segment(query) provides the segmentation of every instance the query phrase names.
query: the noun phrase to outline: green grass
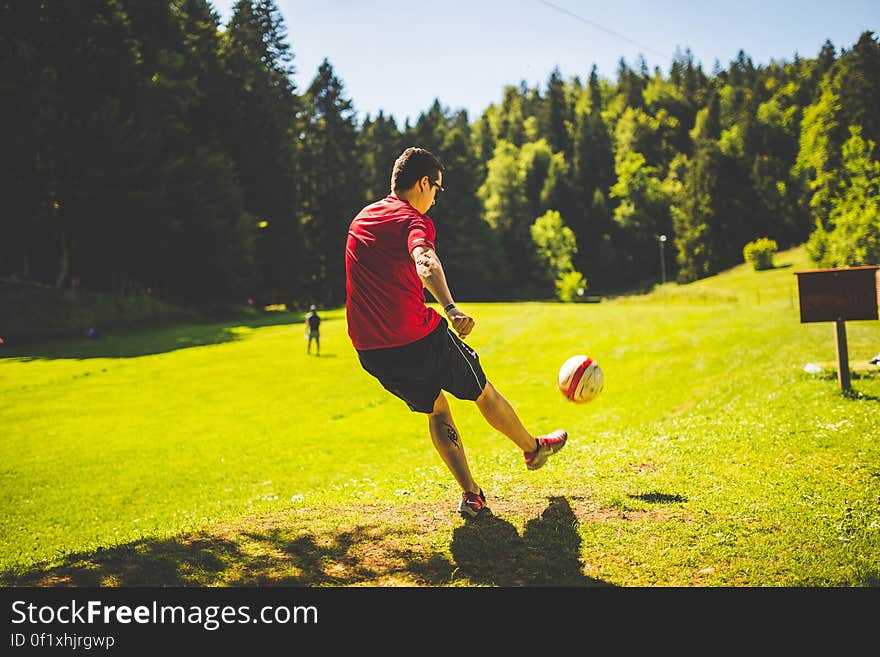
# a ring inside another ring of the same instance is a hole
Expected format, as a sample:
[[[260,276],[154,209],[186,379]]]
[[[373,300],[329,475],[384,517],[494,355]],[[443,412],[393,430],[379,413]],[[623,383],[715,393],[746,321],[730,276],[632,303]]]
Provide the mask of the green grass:
[[[413,414],[362,370],[348,340],[343,309],[322,312],[322,357],[306,356],[300,316],[280,313],[244,324],[199,324],[4,349],[0,365],[0,482],[0,581],[6,584],[232,585],[236,584],[474,586],[553,584],[635,586],[879,586],[880,575],[880,372],[865,362],[880,351],[879,322],[847,322],[853,393],[842,395],[836,377],[833,325],[799,323],[796,270],[811,268],[801,248],[776,255],[777,268],[757,273],[745,265],[688,286],[667,284],[646,295],[586,304],[463,304],[478,322],[469,342],[479,353],[486,373],[535,433],[565,426],[570,443],[540,471],[528,472],[515,445],[487,426],[472,403],[450,400],[477,481],[487,492],[495,517],[468,524],[453,513],[460,493],[431,446],[424,416]],[[555,372],[568,355],[593,355],[604,369],[606,387],[598,399],[585,405],[569,404],[555,388]],[[803,372],[808,361],[823,366],[824,375]]]

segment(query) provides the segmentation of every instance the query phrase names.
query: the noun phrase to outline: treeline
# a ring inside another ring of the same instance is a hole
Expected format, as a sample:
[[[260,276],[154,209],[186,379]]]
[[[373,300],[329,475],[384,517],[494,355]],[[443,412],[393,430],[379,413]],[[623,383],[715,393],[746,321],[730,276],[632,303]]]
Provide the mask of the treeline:
[[[875,145],[880,137],[880,42],[867,31],[849,51],[826,43],[815,58],[755,66],[745,54],[707,74],[688,51],[676,55],[668,74],[621,61],[615,80],[599,78],[594,67],[584,80],[553,71],[544,87],[511,86],[475,120],[436,101],[411,126],[381,112],[360,122],[341,82],[326,59],[306,90],[292,84],[293,56],[283,19],[273,0],[239,0],[224,27],[208,0],[0,0],[0,86],[3,107],[0,236],[0,276],[106,291],[148,291],[171,301],[199,304],[254,298],[257,303],[338,304],[344,300],[343,248],[348,223],[361,206],[388,193],[392,161],[409,144],[430,148],[445,162],[444,192],[431,213],[439,227],[438,248],[458,299],[578,298],[585,288],[597,294],[658,282],[661,252],[670,278],[687,283],[742,261],[743,246],[762,236],[784,247],[808,241],[810,253],[823,267],[880,263],[880,165]]]

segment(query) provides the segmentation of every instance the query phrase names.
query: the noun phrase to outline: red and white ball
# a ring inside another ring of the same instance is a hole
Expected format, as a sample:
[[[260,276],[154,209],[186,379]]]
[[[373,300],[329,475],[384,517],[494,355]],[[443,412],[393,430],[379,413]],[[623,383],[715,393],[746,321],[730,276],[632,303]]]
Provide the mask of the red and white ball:
[[[575,403],[584,403],[595,399],[601,392],[604,386],[604,374],[598,363],[587,355],[575,355],[564,362],[558,373],[558,388],[566,398]]]

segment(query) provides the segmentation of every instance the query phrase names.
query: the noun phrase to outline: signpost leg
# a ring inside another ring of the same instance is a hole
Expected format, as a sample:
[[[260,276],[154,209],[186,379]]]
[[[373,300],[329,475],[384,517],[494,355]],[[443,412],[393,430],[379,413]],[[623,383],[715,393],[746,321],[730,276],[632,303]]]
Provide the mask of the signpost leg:
[[[848,354],[845,321],[839,319],[835,321],[836,337],[836,349],[838,361],[838,380],[842,391],[847,391],[851,389],[850,380],[850,374],[848,362]]]

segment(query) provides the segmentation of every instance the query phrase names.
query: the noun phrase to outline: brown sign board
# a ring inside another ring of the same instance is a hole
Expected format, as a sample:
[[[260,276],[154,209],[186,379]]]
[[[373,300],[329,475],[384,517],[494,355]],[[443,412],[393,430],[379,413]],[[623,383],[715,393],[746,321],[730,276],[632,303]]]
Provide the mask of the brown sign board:
[[[856,267],[810,270],[795,272],[798,278],[798,282],[801,323],[849,320],[877,320],[880,303],[880,266],[862,266]]]

